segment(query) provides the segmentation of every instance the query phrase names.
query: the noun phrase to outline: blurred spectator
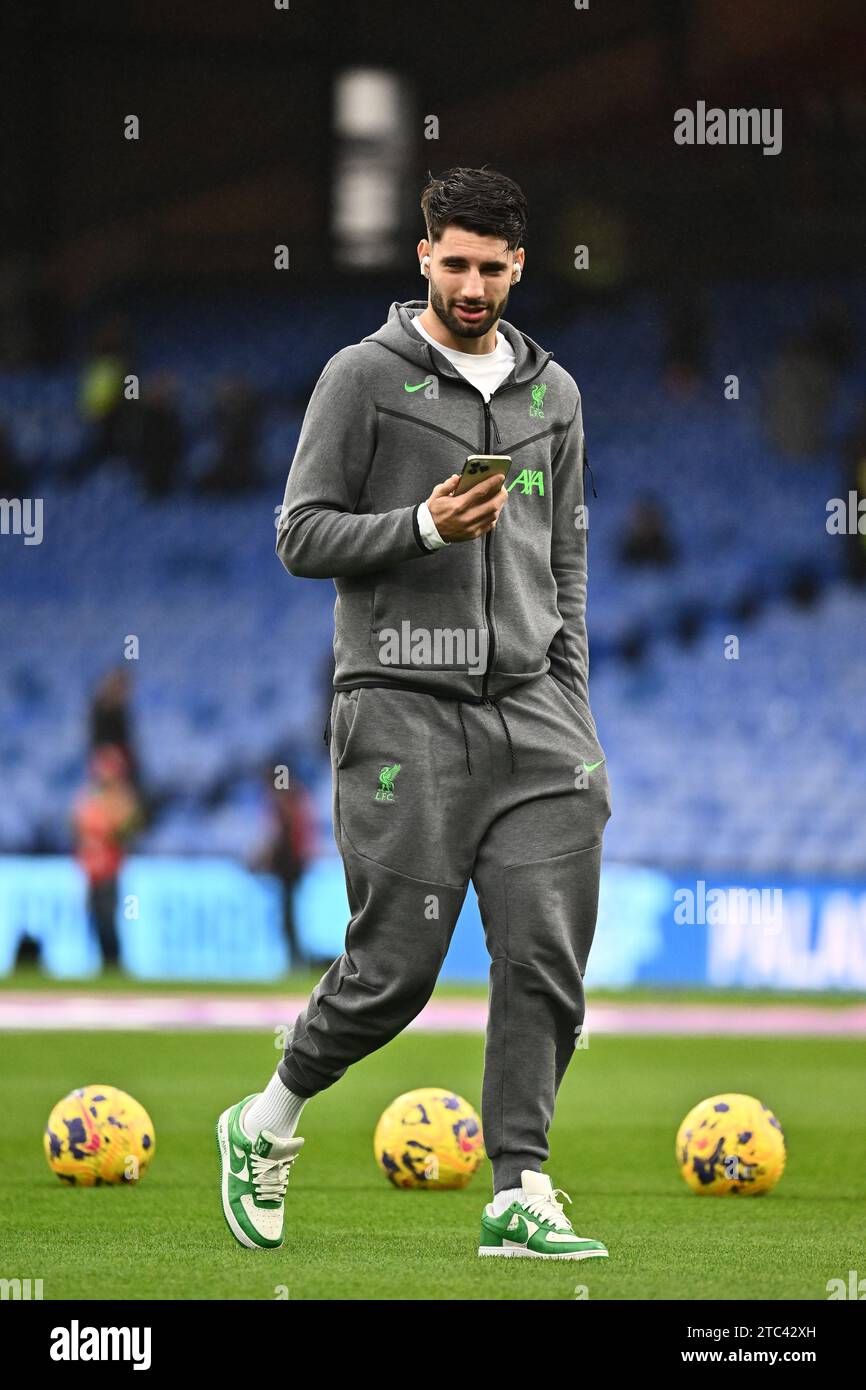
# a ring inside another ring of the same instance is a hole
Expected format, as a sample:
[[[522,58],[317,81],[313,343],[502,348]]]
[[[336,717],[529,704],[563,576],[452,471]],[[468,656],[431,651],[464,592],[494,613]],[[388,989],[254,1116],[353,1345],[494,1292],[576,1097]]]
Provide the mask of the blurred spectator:
[[[826,423],[836,381],[836,370],[827,359],[824,347],[819,344],[811,333],[788,334],[765,381],[763,405],[765,428],[774,447],[788,455],[805,455],[817,453],[824,447],[826,436]]]
[[[137,789],[140,783],[140,770],[134,743],[130,710],[130,684],[128,672],[125,666],[119,666],[109,671],[96,686],[92,699],[89,718],[89,746],[92,751],[104,745],[112,745],[122,753],[130,780]]]
[[[806,563],[795,564],[788,578],[785,590],[786,594],[797,607],[807,609],[813,606],[820,595],[822,586],[820,576],[810,564]]]
[[[184,433],[177,401],[177,389],[175,380],[169,372],[156,374],[142,387],[139,423],[131,441],[131,461],[149,496],[156,498],[168,495],[178,487],[184,452]]]
[[[260,397],[244,378],[223,378],[218,386],[215,409],[218,440],[217,460],[213,468],[202,480],[201,486],[204,492],[230,494],[256,489],[262,482],[258,460],[259,437],[262,411]]]
[[[308,793],[290,773],[288,788],[275,788],[273,771],[269,768],[266,773],[271,831],[264,848],[254,861],[253,867],[260,872],[271,873],[279,879],[282,889],[283,925],[292,969],[302,968],[309,964],[298,937],[294,906],[294,890],[313,856],[315,825],[311,800]]]
[[[623,564],[655,566],[670,566],[676,558],[676,547],[669,534],[664,513],[654,498],[648,494],[635,501],[626,523],[624,536],[620,548],[620,558]]]
[[[65,478],[76,483],[111,457],[129,456],[140,428],[140,402],[125,399],[124,382],[131,369],[131,357],[127,320],[122,314],[114,314],[102,321],[95,332],[92,346],[85,359],[79,382],[78,413],[89,427],[87,437],[79,452],[66,469]]]
[[[95,465],[109,457],[127,452],[130,441],[130,428],[133,422],[133,413],[124,396],[124,377],[131,371],[128,323],[122,314],[114,314],[101,322],[94,337],[93,346],[85,361],[80,380],[79,397],[79,413],[92,426],[92,439],[79,473],[84,471],[87,464]]]
[[[130,839],[140,825],[139,804],[128,778],[127,760],[120,748],[104,744],[91,754],[89,784],[76,800],[73,811],[77,859],[86,876],[88,885],[88,913],[98,938],[104,966],[116,966],[119,962],[119,946],[117,930],[118,878]]]

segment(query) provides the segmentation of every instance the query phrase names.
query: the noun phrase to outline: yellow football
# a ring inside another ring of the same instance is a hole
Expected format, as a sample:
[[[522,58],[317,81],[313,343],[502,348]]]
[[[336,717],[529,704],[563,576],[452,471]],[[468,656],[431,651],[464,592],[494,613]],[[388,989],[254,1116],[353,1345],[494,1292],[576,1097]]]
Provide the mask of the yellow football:
[[[695,1193],[710,1195],[757,1195],[771,1191],[782,1176],[786,1159],[785,1139],[780,1123],[771,1110],[759,1100],[749,1095],[730,1093],[707,1098],[694,1107],[683,1120],[676,1137],[676,1160],[684,1180]]]
[[[72,1091],[53,1107],[43,1137],[45,1155],[50,1167],[62,1181],[71,1185],[92,1186],[138,1181],[145,1174],[155,1154],[155,1132],[150,1118],[143,1106],[128,1094],[110,1085],[91,1085]]]

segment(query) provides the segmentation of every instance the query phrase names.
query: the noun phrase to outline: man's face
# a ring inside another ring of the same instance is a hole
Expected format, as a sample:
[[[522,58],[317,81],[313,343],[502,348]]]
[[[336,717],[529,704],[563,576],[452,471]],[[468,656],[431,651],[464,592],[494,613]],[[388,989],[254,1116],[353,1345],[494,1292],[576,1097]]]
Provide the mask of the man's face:
[[[512,253],[501,238],[482,236],[451,224],[430,250],[430,302],[436,314],[454,336],[468,339],[483,337],[501,317],[507,305],[514,263],[522,263],[522,247]]]

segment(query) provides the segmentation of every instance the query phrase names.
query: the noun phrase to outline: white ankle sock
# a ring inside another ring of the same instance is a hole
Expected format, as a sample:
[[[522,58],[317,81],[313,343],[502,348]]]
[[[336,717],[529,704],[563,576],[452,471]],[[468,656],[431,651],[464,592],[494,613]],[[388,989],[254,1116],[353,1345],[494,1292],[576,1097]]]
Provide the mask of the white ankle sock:
[[[520,1201],[523,1197],[523,1188],[514,1188],[512,1189],[502,1189],[494,1195],[492,1203],[493,1213],[494,1216],[499,1216],[515,1201]]]
[[[294,1135],[301,1112],[308,1099],[295,1095],[286,1086],[276,1071],[265,1090],[251,1102],[242,1116],[242,1128],[249,1138],[256,1140],[260,1131],[267,1130],[280,1138],[290,1138]]]

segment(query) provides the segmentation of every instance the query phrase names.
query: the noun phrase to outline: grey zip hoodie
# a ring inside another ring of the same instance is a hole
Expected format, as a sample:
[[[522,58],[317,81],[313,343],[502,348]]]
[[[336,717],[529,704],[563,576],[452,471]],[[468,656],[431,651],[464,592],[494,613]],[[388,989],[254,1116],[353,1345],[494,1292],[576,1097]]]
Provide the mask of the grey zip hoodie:
[[[410,319],[428,307],[421,301],[392,304],[387,321],[378,331],[335,354],[324,367],[307,408],[278,523],[276,552],[291,575],[335,580],[335,688],[398,686],[464,701],[494,701],[514,687],[548,672],[587,708],[586,535],[583,482],[585,456],[580,394],[573,378],[531,339],[502,319],[498,327],[516,352],[513,370],[485,404],[482,394],[412,327]],[[418,530],[417,509],[437,484],[460,470],[469,453],[511,454],[508,498],[494,532],[429,551]]]

